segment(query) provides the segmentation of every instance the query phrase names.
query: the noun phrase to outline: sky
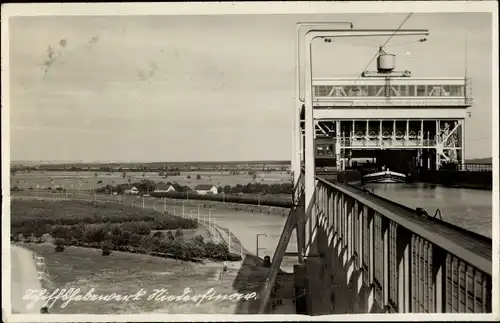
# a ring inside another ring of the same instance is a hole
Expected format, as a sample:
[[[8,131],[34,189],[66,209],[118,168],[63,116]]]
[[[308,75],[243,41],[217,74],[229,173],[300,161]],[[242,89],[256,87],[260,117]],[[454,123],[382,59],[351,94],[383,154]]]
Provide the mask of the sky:
[[[250,15],[144,16],[73,16],[15,17],[10,19],[10,105],[11,161],[206,161],[237,160],[290,160],[292,155],[292,123],[295,89],[295,53],[296,23],[310,21],[351,21],[355,28],[397,28],[407,14]],[[397,70],[411,70],[414,77],[463,77],[465,69],[465,41],[467,37],[467,71],[472,80],[472,92],[475,100],[466,123],[466,158],[492,157],[492,133],[492,19],[489,13],[415,14],[405,24],[403,28],[428,28],[431,34],[426,43],[415,42],[416,38],[393,38],[386,49],[397,55]],[[314,76],[323,77],[347,76],[356,78],[387,37],[362,40],[345,39],[327,44],[319,43],[314,46]],[[45,74],[49,46],[54,49],[53,59]]]

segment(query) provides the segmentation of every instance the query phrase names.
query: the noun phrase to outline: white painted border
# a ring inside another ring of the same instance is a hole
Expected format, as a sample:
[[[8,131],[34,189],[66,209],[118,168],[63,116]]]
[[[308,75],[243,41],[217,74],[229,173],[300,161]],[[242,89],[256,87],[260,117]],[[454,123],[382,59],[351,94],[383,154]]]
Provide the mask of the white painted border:
[[[2,308],[8,309],[8,322],[101,322],[162,321],[262,321],[296,320],[311,321],[329,320],[364,321],[407,321],[476,320],[493,321],[500,317],[500,282],[498,278],[500,273],[499,238],[499,157],[498,140],[499,136],[498,85],[498,8],[497,1],[397,1],[369,2],[358,1],[354,2],[299,2],[277,3],[268,2],[210,3],[92,3],[78,4],[74,3],[62,4],[35,3],[29,4],[3,4],[1,13],[2,31],[2,107],[1,121],[2,147],[2,240]],[[493,315],[465,314],[386,314],[311,316],[289,315],[156,315],[149,314],[138,315],[11,315],[10,291],[11,282],[10,277],[10,193],[10,169],[9,94],[9,27],[8,18],[13,16],[68,15],[165,15],[261,14],[373,13],[407,13],[452,12],[491,12],[493,17],[492,21],[493,35],[492,76],[493,80],[492,103],[493,116],[492,120],[493,140],[493,228],[492,232],[493,242],[493,262],[492,303]]]

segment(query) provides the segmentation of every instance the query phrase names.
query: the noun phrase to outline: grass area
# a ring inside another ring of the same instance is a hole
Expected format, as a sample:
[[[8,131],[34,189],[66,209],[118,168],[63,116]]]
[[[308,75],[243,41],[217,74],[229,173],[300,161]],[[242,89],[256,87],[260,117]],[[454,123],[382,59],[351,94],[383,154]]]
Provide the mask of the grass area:
[[[34,188],[61,187],[70,190],[89,190],[108,185],[114,185],[137,182],[144,179],[151,180],[158,182],[176,182],[182,185],[193,187],[200,184],[212,184],[218,186],[223,186],[227,185],[234,186],[238,184],[245,185],[249,183],[275,184],[288,183],[291,181],[291,175],[284,172],[260,173],[256,173],[256,179],[246,173],[237,175],[230,175],[228,171],[223,173],[217,172],[182,172],[180,176],[169,176],[166,178],[155,173],[149,172],[150,173],[133,172],[127,173],[124,179],[122,173],[116,172],[109,173],[103,172],[57,172],[48,171],[44,172],[34,171],[29,173],[19,172],[11,177],[11,187],[16,186],[22,189]],[[196,174],[200,174],[201,179],[196,180]],[[186,178],[190,175],[191,179]]]
[[[198,305],[192,302],[179,301],[175,302],[148,300],[148,296],[152,295],[155,289],[167,289],[170,295],[182,295],[185,288],[189,288],[193,291],[188,295],[205,294],[209,289],[213,288],[216,294],[229,294],[239,292],[233,285],[238,272],[238,268],[229,268],[227,277],[223,280],[218,280],[218,274],[221,268],[220,264],[209,262],[205,264],[199,264],[187,263],[175,260],[119,252],[115,252],[107,257],[102,257],[98,250],[74,247],[70,247],[61,253],[55,253],[52,244],[31,244],[27,247],[45,259],[48,277],[43,283],[43,287],[51,291],[57,288],[80,288],[83,295],[91,289],[95,288],[94,294],[101,295],[114,293],[123,295],[134,294],[143,288],[148,293],[139,300],[135,301],[82,301],[69,303],[66,307],[62,308],[61,301],[57,301],[51,309],[50,313],[67,314],[83,313],[88,314],[134,314],[154,312],[161,312],[173,314],[228,314],[235,313],[239,305],[233,300],[207,300]]]
[[[144,227],[157,230],[174,230],[178,228],[187,229],[198,227],[196,221],[175,216],[171,214],[158,212],[150,209],[145,209],[135,208],[116,203],[97,203],[73,200],[52,202],[44,200],[12,200],[11,205],[11,229],[12,233],[31,233],[35,234],[40,233],[50,233],[55,225],[70,225],[81,226],[87,224],[120,224],[124,226],[130,227],[131,222],[142,223]]]

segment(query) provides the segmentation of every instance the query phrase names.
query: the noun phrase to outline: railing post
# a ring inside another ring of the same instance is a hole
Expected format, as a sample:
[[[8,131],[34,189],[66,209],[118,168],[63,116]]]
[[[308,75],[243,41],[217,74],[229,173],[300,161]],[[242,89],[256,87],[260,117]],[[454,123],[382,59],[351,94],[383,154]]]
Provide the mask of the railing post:
[[[362,205],[360,208],[358,204],[358,230],[359,234],[358,235],[358,269],[363,267],[362,266],[362,265],[364,257],[363,232],[363,222],[366,221],[367,214],[365,212],[366,206]]]
[[[399,313],[410,313],[410,241],[409,237],[411,233],[401,228],[397,232],[397,248],[398,270],[399,275],[398,280],[398,309]]]
[[[347,244],[347,224],[346,226],[347,220],[347,214],[348,204],[347,206],[348,200],[345,195],[346,194],[342,193],[342,206],[341,221],[342,229],[341,227],[342,233],[342,241],[341,245],[343,250],[346,248]]]
[[[329,228],[331,232],[334,227],[334,216],[335,209],[334,211],[335,204],[334,200],[335,194],[332,189],[330,189],[329,194]]]
[[[383,216],[381,223],[383,235],[383,305],[386,309],[389,304],[389,287],[390,289],[389,282],[389,229],[387,224],[388,220]]]
[[[369,281],[371,285],[374,281],[374,265],[375,261],[374,252],[374,216],[371,216],[369,220],[368,226],[369,232],[369,240],[370,244],[369,251]]]
[[[447,257],[446,253],[440,248],[434,245],[432,259],[433,265],[432,278],[432,282],[435,295],[434,299],[435,301],[433,306],[436,313],[446,313],[445,300],[446,285],[445,278]]]
[[[351,259],[352,255],[352,238],[351,231],[352,223],[351,225],[352,217],[352,197],[351,199],[350,197],[346,199],[346,219],[345,223],[346,243],[346,259],[348,263]]]
[[[333,204],[334,202],[333,209],[333,222],[332,227],[333,225],[333,246],[335,246],[338,240],[339,236],[338,228],[339,210],[339,196],[340,192],[336,191],[334,193],[334,199]]]

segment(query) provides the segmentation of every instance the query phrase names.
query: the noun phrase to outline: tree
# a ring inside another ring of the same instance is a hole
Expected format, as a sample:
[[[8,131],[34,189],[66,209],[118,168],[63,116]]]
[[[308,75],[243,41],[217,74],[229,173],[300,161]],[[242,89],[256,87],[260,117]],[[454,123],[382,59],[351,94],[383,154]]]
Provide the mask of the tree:
[[[102,256],[109,256],[111,253],[110,247],[107,245],[103,245],[102,248]]]
[[[187,175],[187,179],[191,179],[191,175]]]
[[[98,173],[96,171],[94,174],[94,177],[98,178],[96,177],[98,177]]]
[[[126,178],[127,173],[124,171],[122,173],[122,178]],[[130,180],[130,179],[129,178],[129,180]]]
[[[201,180],[201,178],[200,174],[197,174],[196,176],[196,180]]]
[[[97,243],[98,245],[102,244],[100,243],[105,240],[107,236],[107,234],[103,228],[91,229],[90,227],[89,230],[85,233],[86,237],[89,241]]]
[[[254,173],[252,177],[255,182],[257,175]]]
[[[131,183],[131,178],[128,178],[128,183]]]

